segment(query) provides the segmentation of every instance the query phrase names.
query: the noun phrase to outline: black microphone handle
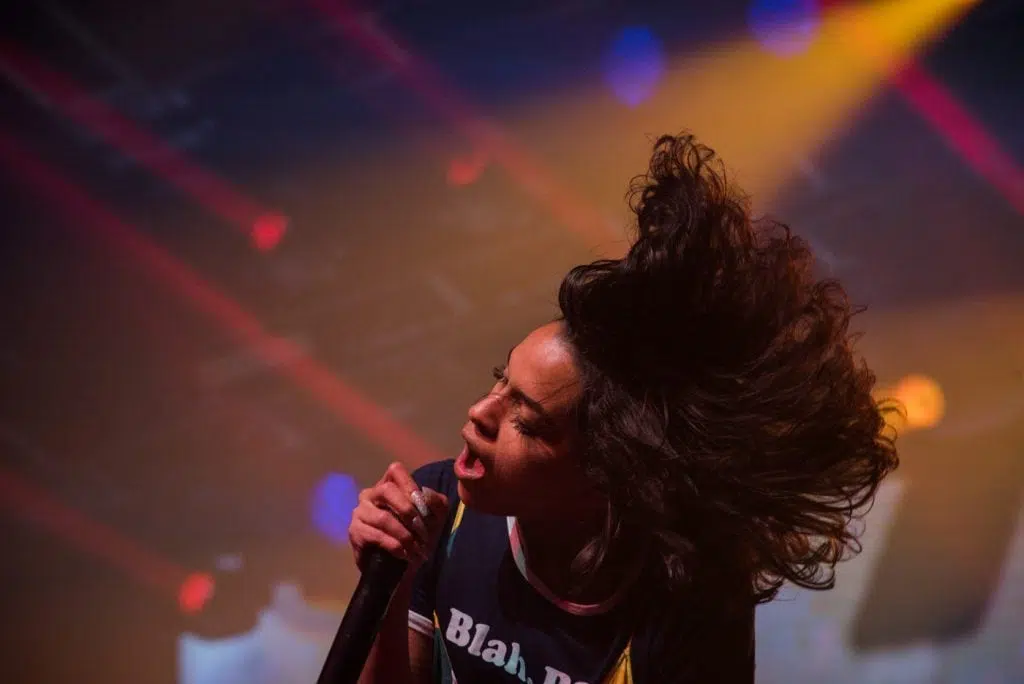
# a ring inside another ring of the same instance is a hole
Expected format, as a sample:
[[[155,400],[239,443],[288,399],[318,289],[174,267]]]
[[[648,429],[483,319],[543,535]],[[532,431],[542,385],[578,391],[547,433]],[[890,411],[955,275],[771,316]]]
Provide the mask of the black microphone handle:
[[[316,684],[356,684],[360,676],[391,600],[409,564],[376,547],[368,547],[365,551],[366,557],[364,569],[332,643],[319,677]]]

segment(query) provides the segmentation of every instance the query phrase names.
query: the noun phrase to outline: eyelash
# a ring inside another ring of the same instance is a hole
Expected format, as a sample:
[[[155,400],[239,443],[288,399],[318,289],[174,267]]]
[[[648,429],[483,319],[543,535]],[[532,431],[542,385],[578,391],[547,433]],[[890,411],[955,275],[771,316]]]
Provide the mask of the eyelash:
[[[505,366],[496,366],[492,368],[492,374],[494,379],[502,383],[506,383],[507,379],[505,374],[506,368]]]
[[[539,433],[531,426],[520,418],[515,416],[512,420],[513,426],[520,435],[527,438],[534,438],[539,436]]]
[[[535,428],[525,421],[520,417],[516,416],[511,421],[514,428],[518,433],[524,437],[529,438],[537,437],[538,433]],[[495,366],[492,370],[492,374],[496,381],[502,384],[507,383],[506,366]]]

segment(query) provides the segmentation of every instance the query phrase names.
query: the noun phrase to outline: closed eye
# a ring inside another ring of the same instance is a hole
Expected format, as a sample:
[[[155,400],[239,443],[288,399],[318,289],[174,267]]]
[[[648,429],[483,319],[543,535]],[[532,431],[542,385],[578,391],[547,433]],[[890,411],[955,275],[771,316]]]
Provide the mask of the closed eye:
[[[519,416],[515,416],[511,421],[514,428],[519,434],[526,438],[532,438],[539,437],[540,433],[539,429]]]
[[[506,399],[516,407],[526,407],[536,415],[536,419],[527,421],[518,416],[514,420],[516,430],[525,437],[533,437],[542,436],[551,432],[554,428],[554,424],[540,403],[526,395],[521,390],[510,383],[506,365],[492,367],[492,374],[500,387],[508,387]]]

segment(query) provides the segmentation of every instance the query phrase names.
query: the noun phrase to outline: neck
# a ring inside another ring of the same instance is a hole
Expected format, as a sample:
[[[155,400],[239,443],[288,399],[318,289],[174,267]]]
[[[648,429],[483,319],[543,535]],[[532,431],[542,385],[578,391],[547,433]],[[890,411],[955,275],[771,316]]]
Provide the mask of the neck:
[[[576,585],[580,578],[573,578],[572,565],[580,551],[601,532],[603,521],[595,515],[592,519],[554,524],[549,520],[530,520],[516,519],[519,535],[527,554],[530,571],[539,577],[550,590],[560,597],[580,603],[598,603],[612,596],[618,587],[613,580],[621,580],[603,569],[599,569],[595,576],[588,577],[584,589]]]

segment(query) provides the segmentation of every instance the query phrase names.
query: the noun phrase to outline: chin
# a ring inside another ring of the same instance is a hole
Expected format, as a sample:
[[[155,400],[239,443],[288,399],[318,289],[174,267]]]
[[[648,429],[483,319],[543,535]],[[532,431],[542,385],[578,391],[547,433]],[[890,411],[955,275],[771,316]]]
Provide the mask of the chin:
[[[457,487],[457,492],[460,500],[468,507],[479,510],[485,507],[480,506],[480,497],[476,487],[470,486],[459,480]]]
[[[492,497],[481,491],[478,483],[467,483],[460,481],[457,489],[459,498],[467,507],[482,513],[494,515],[508,515],[512,514],[505,507],[500,505],[500,501]]]

